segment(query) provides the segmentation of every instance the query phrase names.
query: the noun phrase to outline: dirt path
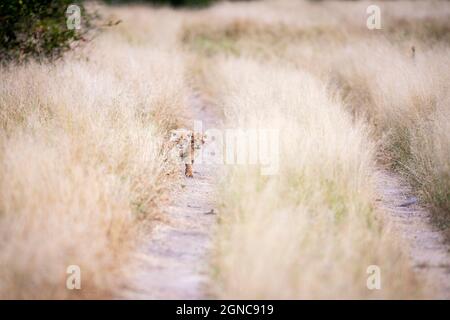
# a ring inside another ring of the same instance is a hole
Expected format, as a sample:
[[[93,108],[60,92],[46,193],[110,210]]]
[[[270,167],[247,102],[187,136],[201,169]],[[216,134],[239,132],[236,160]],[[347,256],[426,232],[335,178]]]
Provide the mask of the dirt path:
[[[430,220],[430,213],[424,208],[418,205],[416,198],[412,196],[411,189],[396,175],[386,171],[381,171],[377,178],[377,187],[381,198],[379,202],[381,208],[387,212],[393,224],[394,229],[398,232],[408,247],[411,261],[416,272],[430,286],[436,291],[435,298],[444,299],[450,299],[450,255],[448,246],[445,244],[442,236],[439,231],[432,227]]]
[[[172,193],[173,203],[164,209],[165,214],[169,220],[169,224],[161,224],[152,231],[152,237],[142,249],[140,255],[142,262],[138,272],[133,277],[132,289],[126,294],[126,298],[141,299],[204,299],[208,297],[208,281],[207,266],[209,249],[211,244],[212,229],[216,219],[216,210],[214,204],[214,198],[215,186],[217,182],[216,175],[218,171],[217,165],[203,163],[194,165],[194,178],[184,178],[181,187]],[[217,118],[199,96],[193,96],[190,100],[190,107],[194,120],[202,120],[203,130],[220,125]]]

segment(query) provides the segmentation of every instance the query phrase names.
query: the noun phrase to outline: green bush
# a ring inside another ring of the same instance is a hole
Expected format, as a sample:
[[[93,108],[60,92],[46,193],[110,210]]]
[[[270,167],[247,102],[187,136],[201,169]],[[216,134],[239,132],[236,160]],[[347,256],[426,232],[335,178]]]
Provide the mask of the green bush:
[[[92,28],[92,20],[94,16],[86,13],[80,1],[74,0],[46,0],[42,1],[30,0],[1,0],[0,5],[0,58],[3,63],[11,60],[20,61],[24,61],[31,57],[39,59],[52,59],[60,57],[66,50],[70,49],[72,43],[76,41],[83,40],[83,36]],[[74,29],[70,30],[67,25],[67,19],[66,10],[70,4],[78,5],[81,10],[81,16],[82,28],[79,30]]]

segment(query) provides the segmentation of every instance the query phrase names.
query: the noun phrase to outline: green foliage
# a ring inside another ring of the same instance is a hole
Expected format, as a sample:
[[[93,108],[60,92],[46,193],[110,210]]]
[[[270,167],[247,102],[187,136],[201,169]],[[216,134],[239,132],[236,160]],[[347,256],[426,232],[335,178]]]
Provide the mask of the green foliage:
[[[2,0],[0,3],[0,58],[3,63],[11,60],[18,61],[24,61],[31,57],[39,59],[52,59],[60,57],[66,50],[70,49],[72,43],[80,40],[84,40],[83,36],[92,28],[92,20],[94,16],[86,13],[80,1],[74,0],[56,0],[51,1],[47,0],[42,1],[30,0]],[[75,4],[79,6],[81,10],[81,17],[82,27],[79,31],[75,29],[71,30],[67,27],[67,19],[66,10],[70,4]]]

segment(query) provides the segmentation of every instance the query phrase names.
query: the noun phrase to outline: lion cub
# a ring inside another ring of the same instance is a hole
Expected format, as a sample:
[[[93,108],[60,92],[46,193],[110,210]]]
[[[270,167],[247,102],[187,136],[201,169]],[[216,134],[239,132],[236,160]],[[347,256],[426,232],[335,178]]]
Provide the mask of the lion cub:
[[[193,177],[193,168],[194,160],[198,152],[206,141],[206,135],[199,132],[194,132],[187,129],[182,128],[180,129],[175,129],[170,131],[170,136],[169,140],[176,149],[174,150],[178,150],[178,154],[181,159],[185,164],[185,173],[186,177]]]

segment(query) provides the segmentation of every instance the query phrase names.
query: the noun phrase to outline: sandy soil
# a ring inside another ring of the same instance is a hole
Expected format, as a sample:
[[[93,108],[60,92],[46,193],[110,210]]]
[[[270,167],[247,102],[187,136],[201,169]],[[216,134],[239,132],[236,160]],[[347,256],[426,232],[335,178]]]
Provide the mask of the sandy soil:
[[[411,190],[407,184],[394,174],[386,171],[380,171],[377,180],[377,187],[380,195],[379,204],[380,208],[386,212],[394,230],[399,234],[408,250],[413,267],[419,277],[429,285],[435,292],[436,298],[443,299],[450,299],[450,253],[448,245],[445,244],[442,234],[431,225],[430,218],[430,213],[423,207],[418,204],[418,200],[412,195]]]

